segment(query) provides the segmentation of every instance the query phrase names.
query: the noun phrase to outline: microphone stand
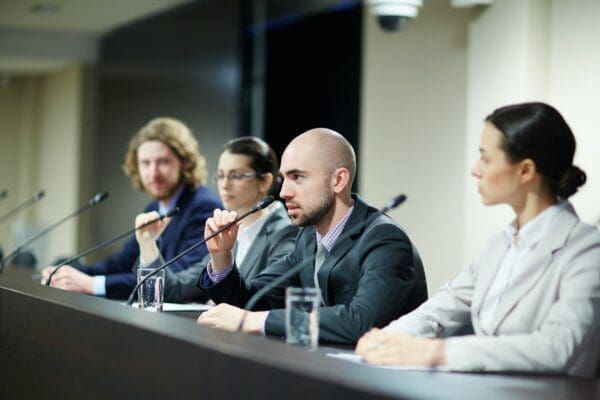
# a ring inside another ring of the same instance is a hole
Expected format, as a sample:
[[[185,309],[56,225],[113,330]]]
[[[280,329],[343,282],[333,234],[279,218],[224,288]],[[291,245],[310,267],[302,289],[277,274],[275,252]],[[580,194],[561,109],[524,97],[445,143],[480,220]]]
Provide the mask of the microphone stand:
[[[181,208],[176,207],[163,214],[162,214],[157,218],[147,222],[116,237],[99,244],[84,252],[78,255],[68,259],[60,263],[50,274],[47,279],[45,283],[46,286],[50,286],[53,277],[57,272],[60,269],[65,265],[67,265],[79,260],[80,258],[84,257],[97,250],[105,247],[110,245],[119,240],[139,230],[164,219],[171,217],[179,213]]]
[[[63,223],[68,220],[76,216],[90,208],[93,207],[104,200],[108,197],[108,191],[96,195],[83,206],[74,212],[60,219],[45,229],[41,231],[20,245],[12,251],[5,257],[1,260],[0,265],[0,274],[6,264],[26,247],[55,228]]]
[[[126,303],[126,305],[131,306],[134,298],[140,286],[150,278],[193,250],[202,245],[219,234],[227,230],[250,215],[258,211],[263,209],[275,201],[275,197],[271,196],[267,196],[251,209],[231,222],[196,244],[190,247],[178,255],[158,267],[146,276],[139,282],[136,285],[130,294]]]
[[[0,224],[2,223],[14,214],[23,209],[28,207],[39,200],[43,198],[45,194],[44,190],[40,190],[30,198],[17,206],[0,217]],[[3,193],[7,193],[6,189]]]

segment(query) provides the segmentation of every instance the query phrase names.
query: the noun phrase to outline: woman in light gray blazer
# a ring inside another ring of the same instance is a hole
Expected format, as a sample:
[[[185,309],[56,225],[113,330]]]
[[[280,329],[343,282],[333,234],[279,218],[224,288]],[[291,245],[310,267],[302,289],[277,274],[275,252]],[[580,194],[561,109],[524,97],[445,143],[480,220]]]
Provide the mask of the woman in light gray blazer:
[[[600,347],[600,234],[596,228],[580,221],[568,200],[586,180],[586,174],[572,163],[575,150],[575,140],[569,127],[557,110],[543,103],[525,103],[499,108],[487,117],[480,143],[480,157],[471,172],[476,179],[483,203],[487,205],[508,204],[513,208],[517,218],[503,231],[493,236],[480,257],[456,278],[443,286],[437,294],[417,309],[393,322],[382,330],[373,330],[364,335],[357,344],[356,352],[371,364],[402,364],[434,366],[454,371],[524,371],[563,374],[592,378],[597,373]],[[469,329],[474,334],[455,336]]]
[[[271,148],[261,139],[253,137],[242,137],[227,142],[222,149],[218,164],[218,171],[213,178],[218,187],[220,197],[226,209],[235,210],[240,216],[269,194],[277,191],[276,177],[278,173],[277,157]],[[242,276],[249,280],[259,273],[262,269],[288,254],[294,249],[295,238],[297,234],[297,228],[293,227],[285,209],[279,201],[247,217],[241,223],[235,250],[236,263]],[[170,302],[204,302],[209,298],[196,284],[197,279],[210,260],[210,254],[202,260],[177,273],[166,269],[164,299]],[[143,261],[154,260],[147,264],[150,268],[159,266],[165,261],[159,256],[156,240],[164,228],[164,224],[155,224],[137,232],[136,236],[140,247],[140,257]],[[154,213],[140,214],[136,219],[136,227],[156,217]]]

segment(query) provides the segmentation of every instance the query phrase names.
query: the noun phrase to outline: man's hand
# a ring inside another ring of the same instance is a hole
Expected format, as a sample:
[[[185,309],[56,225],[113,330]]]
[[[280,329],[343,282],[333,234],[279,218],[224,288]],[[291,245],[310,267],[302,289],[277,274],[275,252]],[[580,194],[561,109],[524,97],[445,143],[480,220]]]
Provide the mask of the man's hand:
[[[157,259],[159,255],[159,251],[156,242],[168,224],[171,219],[163,219],[136,231],[135,235],[140,249],[140,258],[146,262],[151,262]],[[151,221],[156,219],[160,216],[158,212],[154,211],[147,213],[139,214],[135,220],[135,227],[137,228]]]
[[[198,324],[212,327],[230,331],[237,331],[241,321],[244,320],[242,331],[247,333],[260,334],[267,312],[250,312],[230,305],[225,303],[221,303],[215,307],[201,314],[197,321]]]
[[[228,266],[232,263],[232,249],[236,240],[239,226],[236,223],[235,225],[206,242],[207,249],[211,255],[213,271],[218,271]],[[213,217],[206,220],[205,227],[205,238],[213,234],[228,224],[234,221],[237,217],[237,213],[234,211],[215,209]]]
[[[93,293],[93,277],[86,274],[76,269],[69,265],[63,265],[60,269],[53,277],[50,286],[61,289],[76,292],[92,295]],[[48,277],[57,267],[50,266],[43,269],[41,282],[43,285],[47,281]]]
[[[367,363],[381,365],[413,365],[436,366],[445,364],[445,357],[444,344],[443,340],[435,339],[424,339],[398,332],[387,332],[377,329],[372,329],[359,340],[356,347],[356,353],[362,357]]]

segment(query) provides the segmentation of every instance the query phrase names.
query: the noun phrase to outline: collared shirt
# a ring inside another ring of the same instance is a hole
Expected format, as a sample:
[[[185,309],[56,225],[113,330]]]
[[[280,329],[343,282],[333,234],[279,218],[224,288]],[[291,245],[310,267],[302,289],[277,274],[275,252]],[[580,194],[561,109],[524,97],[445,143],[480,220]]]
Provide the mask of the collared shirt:
[[[563,202],[548,208],[541,213],[518,230],[516,220],[506,227],[503,232],[510,242],[510,246],[504,256],[491,285],[483,301],[479,314],[481,325],[484,331],[491,334],[492,324],[493,318],[498,305],[507,289],[512,286],[521,274],[522,265],[523,259],[533,251],[543,236],[546,235],[552,221],[563,207],[567,207],[567,202]]]
[[[163,214],[175,207],[185,188],[185,184],[182,183],[179,187],[175,193],[168,202],[164,203],[161,201],[159,201],[158,208],[158,213]],[[106,296],[106,276],[104,275],[93,276],[92,291],[94,296]],[[147,265],[150,263],[143,262],[140,259],[140,264],[142,267],[144,263]]]
[[[328,253],[330,253],[336,242],[338,238],[342,232],[351,214],[354,206],[352,205],[347,212],[339,222],[322,237],[317,231],[316,234],[317,242],[322,242],[323,246],[324,246]]]
[[[247,226],[241,226],[238,232],[236,243],[237,247],[235,254],[236,265],[239,267],[243,262],[250,248],[269,217],[272,213],[282,207],[281,202],[275,202],[267,208],[265,214]]]

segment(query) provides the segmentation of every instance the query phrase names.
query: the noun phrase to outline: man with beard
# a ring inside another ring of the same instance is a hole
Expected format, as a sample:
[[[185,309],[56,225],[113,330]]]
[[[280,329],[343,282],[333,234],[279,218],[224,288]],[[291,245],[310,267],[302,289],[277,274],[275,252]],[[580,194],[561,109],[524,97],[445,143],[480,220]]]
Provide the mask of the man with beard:
[[[249,282],[241,278],[234,263],[232,249],[237,233],[237,227],[233,227],[206,243],[212,259],[197,283],[219,305],[198,317],[198,324],[236,331],[242,319],[244,332],[285,336],[284,309],[285,287],[319,287],[321,291],[321,302],[319,326],[320,341],[347,344],[354,344],[361,335],[373,327],[384,326],[398,316],[413,310],[426,299],[427,295],[424,273],[417,254],[408,237],[390,218],[371,207],[350,191],[356,170],[356,158],[353,148],[343,136],[329,129],[318,128],[309,131],[295,138],[283,153],[280,171],[284,179],[280,195],[285,202],[293,224],[303,228],[297,237],[294,251],[279,262],[268,266],[263,272]],[[286,271],[316,254],[318,247],[326,255],[316,274],[314,264],[308,266],[265,296],[256,306],[259,311],[246,313],[241,308],[253,294]],[[213,218],[208,218],[205,229],[206,237],[235,219],[236,213],[224,210],[215,210]]]
[[[200,153],[198,143],[187,126],[177,120],[169,118],[157,118],[152,120],[131,139],[123,167],[125,174],[131,178],[133,186],[140,191],[145,191],[154,200],[145,208],[145,212],[155,211],[164,212],[178,206],[182,211],[172,218],[164,231],[157,241],[158,246],[165,259],[169,259],[190,247],[201,238],[206,219],[212,215],[214,209],[222,206],[215,193],[202,185],[205,181],[208,174],[204,157]],[[67,265],[61,268],[53,277],[51,285],[62,289],[111,298],[125,298],[135,286],[136,276],[134,269],[139,256],[139,249],[136,241],[133,236],[119,252],[104,260],[88,266],[81,266],[77,269]],[[208,253],[203,245],[179,260],[168,267],[173,271],[180,271],[201,260]],[[47,267],[42,272],[44,282],[55,267]]]

